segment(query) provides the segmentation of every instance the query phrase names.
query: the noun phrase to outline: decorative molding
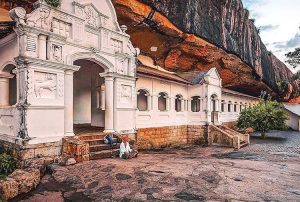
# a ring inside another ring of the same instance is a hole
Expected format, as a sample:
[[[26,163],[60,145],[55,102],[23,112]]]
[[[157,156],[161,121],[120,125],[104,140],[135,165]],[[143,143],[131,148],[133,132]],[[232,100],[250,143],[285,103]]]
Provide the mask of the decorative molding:
[[[56,99],[57,95],[57,75],[55,74],[37,71],[35,71],[34,74],[34,90],[36,97],[37,98]]]

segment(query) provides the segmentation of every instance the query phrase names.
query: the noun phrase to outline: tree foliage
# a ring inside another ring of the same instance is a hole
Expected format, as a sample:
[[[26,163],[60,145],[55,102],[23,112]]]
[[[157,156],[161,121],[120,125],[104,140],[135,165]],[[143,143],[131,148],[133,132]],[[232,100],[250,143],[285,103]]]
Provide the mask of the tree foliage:
[[[286,62],[288,63],[295,68],[300,64],[300,48],[296,48],[295,51],[287,53],[286,55],[287,59]]]
[[[45,0],[46,3],[56,8],[57,7],[60,5],[60,0]]]
[[[276,101],[266,100],[261,100],[258,105],[243,110],[240,115],[237,125],[239,129],[244,130],[247,128],[252,128],[256,131],[260,131],[261,132],[263,137],[265,136],[265,133],[271,130],[282,130],[287,128],[286,123],[288,116],[287,112],[283,109],[283,105],[280,103]]]
[[[0,154],[0,175],[5,176],[12,172],[16,169],[16,162],[14,158],[12,156],[5,153],[1,153],[3,154]]]

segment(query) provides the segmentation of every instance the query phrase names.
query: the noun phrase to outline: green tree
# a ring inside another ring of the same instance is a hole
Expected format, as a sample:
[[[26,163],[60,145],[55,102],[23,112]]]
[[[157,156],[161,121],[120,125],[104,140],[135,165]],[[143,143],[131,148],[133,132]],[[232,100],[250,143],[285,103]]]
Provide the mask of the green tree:
[[[45,0],[47,4],[48,4],[54,7],[58,7],[60,4],[60,0]]]
[[[256,131],[262,132],[261,133],[262,137],[265,138],[266,136],[266,132],[270,131],[271,130],[283,130],[287,128],[286,124],[287,118],[288,120],[288,115],[284,108],[282,104],[276,101],[266,100],[266,101],[262,99],[257,105],[250,108],[245,109],[242,111],[238,120],[238,124],[237,125],[240,130],[244,130],[247,128],[252,128]]]
[[[300,64],[300,48],[296,48],[295,51],[287,53],[286,55],[287,59],[286,62],[288,63],[295,68]]]

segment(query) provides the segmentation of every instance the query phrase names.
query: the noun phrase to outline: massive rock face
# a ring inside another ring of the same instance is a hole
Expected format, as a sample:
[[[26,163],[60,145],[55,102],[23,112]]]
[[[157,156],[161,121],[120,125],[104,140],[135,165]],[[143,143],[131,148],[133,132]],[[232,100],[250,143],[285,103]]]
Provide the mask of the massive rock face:
[[[127,25],[130,36],[134,46],[139,47],[143,54],[147,55],[153,58],[157,64],[169,70],[182,72],[192,70],[207,70],[213,67],[217,68],[223,80],[223,86],[234,90],[253,95],[259,95],[261,90],[266,90],[271,93],[276,94],[278,90],[275,81],[288,80],[292,75],[291,71],[271,53],[266,48],[260,39],[258,31],[254,25],[253,20],[249,19],[249,12],[243,8],[241,0],[112,0],[116,9],[119,23]],[[25,6],[27,10],[31,10],[34,0],[11,1],[7,0],[0,0],[0,7],[8,10],[17,6]]]
[[[267,49],[260,39],[259,32],[254,25],[254,21],[249,18],[249,11],[243,8],[241,0],[166,0],[141,0],[156,9],[167,17],[177,26],[185,32],[191,33],[206,39],[216,45],[225,49],[229,52],[236,54],[246,63],[255,69],[256,73],[266,81],[270,86],[275,87],[275,79],[286,79],[290,77],[291,73],[284,64],[280,61],[271,53]]]
[[[271,53],[267,49],[260,39],[259,32],[254,25],[253,20],[249,19],[249,12],[244,9],[240,0],[130,0],[113,0],[120,21],[130,27],[129,32],[135,45],[141,48],[143,53],[148,55],[155,59],[156,62],[166,68],[175,71],[186,71],[194,69],[205,70],[214,66],[217,67],[223,79],[223,86],[249,94],[258,95],[261,90],[266,90],[270,87],[274,93],[277,91],[276,81],[281,80],[288,80],[292,75],[291,71],[279,60]],[[151,47],[159,47],[156,52],[150,51]]]

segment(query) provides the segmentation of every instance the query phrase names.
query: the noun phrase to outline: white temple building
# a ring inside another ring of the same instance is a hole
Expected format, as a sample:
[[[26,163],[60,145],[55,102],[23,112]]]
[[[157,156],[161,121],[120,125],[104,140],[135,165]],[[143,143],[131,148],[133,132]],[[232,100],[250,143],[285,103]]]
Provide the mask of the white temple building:
[[[13,143],[21,142],[27,145],[37,145],[43,143],[60,143],[63,138],[76,136],[76,129],[82,127],[95,129],[102,133],[112,133],[127,134],[136,139],[142,148],[148,148],[165,146],[167,140],[176,146],[176,142],[193,143],[197,137],[202,137],[206,126],[211,125],[219,126],[225,123],[235,122],[243,109],[255,105],[259,100],[257,98],[222,88],[222,81],[215,67],[206,72],[195,71],[178,74],[167,71],[160,67],[155,65],[151,58],[139,54],[139,49],[133,47],[130,41],[130,37],[126,32],[126,26],[119,26],[114,8],[110,0],[89,1],[79,0],[62,0],[60,8],[54,8],[41,0],[36,3],[36,9],[28,15],[23,8],[16,8],[10,11],[10,16],[16,23],[15,32],[0,40],[0,140]],[[175,135],[174,128],[180,130]],[[59,155],[59,150],[54,151]]]

